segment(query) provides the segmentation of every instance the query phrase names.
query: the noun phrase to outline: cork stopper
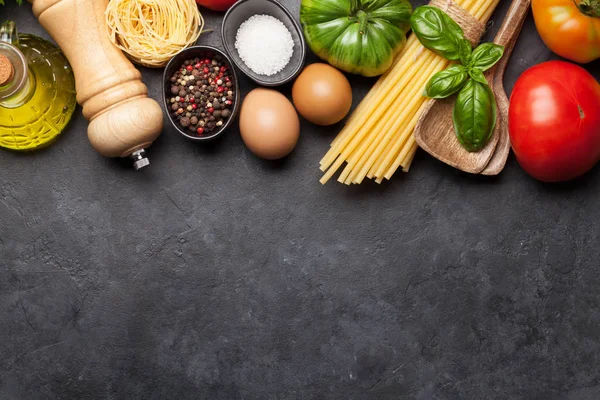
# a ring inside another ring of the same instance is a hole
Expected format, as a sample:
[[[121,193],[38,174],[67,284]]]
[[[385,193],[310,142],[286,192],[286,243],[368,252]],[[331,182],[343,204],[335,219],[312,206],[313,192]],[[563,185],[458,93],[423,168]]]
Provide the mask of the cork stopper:
[[[4,86],[12,80],[14,76],[14,69],[13,65],[10,61],[6,56],[0,54],[0,86]]]

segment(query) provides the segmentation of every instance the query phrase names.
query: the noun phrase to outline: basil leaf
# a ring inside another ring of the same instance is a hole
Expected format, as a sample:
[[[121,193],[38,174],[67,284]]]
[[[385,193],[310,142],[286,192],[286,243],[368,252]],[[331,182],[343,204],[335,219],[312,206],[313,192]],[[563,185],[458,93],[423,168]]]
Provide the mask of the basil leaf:
[[[440,99],[448,97],[457,92],[458,92],[468,79],[469,75],[466,68],[462,65],[454,65],[434,75],[427,84],[424,95],[430,98]]]
[[[484,85],[488,85],[488,82],[484,75],[482,71],[476,68],[469,68],[468,71],[469,76],[474,80]]]
[[[455,61],[460,59],[461,53],[461,41],[465,40],[463,31],[457,23],[444,12],[437,7],[427,6],[422,6],[415,9],[410,20],[411,29],[424,47],[449,60]],[[463,48],[462,53],[466,50]]]
[[[481,71],[485,71],[489,69],[497,63],[502,57],[504,53],[504,47],[493,43],[483,43],[476,48],[472,53],[468,63],[468,67],[480,69]]]
[[[460,60],[463,65],[468,65],[472,57],[472,51],[473,51],[472,47],[471,42],[466,39],[463,38],[463,40],[459,42],[459,53],[460,51],[459,58]]]
[[[453,120],[456,134],[458,139],[465,149],[471,152],[479,151],[485,146],[491,137],[496,126],[497,114],[497,108],[495,99],[490,87],[471,79],[470,78],[458,94],[453,113]]]

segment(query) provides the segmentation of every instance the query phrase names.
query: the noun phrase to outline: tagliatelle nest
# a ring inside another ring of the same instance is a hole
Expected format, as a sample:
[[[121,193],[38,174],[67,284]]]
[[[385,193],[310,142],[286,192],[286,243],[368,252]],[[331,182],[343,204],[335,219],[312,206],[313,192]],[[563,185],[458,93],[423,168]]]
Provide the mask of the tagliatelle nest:
[[[195,0],[111,0],[108,5],[105,14],[110,40],[118,47],[127,54],[132,61],[143,66],[157,68],[165,66],[171,58],[184,49],[194,44],[204,29],[204,20],[199,10]]]

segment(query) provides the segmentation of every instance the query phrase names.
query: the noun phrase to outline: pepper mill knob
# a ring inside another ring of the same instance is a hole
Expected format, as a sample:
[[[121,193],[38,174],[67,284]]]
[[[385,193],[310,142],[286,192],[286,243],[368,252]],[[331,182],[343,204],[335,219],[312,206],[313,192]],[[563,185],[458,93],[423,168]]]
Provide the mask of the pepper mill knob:
[[[108,157],[126,157],[149,147],[160,134],[163,127],[163,112],[158,103],[148,97],[148,90],[141,80],[141,74],[124,55],[109,39],[104,14],[109,0],[29,0],[33,5],[33,11],[42,25],[59,45],[72,66],[76,81],[77,101],[83,108],[83,114],[89,120],[88,137],[93,147],[101,154]],[[144,154],[144,161],[137,163],[137,167],[148,165],[147,159]]]

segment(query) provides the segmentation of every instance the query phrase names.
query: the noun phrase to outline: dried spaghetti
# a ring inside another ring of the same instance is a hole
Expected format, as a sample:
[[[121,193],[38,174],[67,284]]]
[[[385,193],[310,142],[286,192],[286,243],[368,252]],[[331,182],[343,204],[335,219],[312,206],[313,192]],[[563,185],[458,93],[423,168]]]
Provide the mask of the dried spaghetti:
[[[164,67],[171,58],[185,48],[195,44],[204,27],[204,20],[194,0],[111,0],[108,5],[105,14],[110,39],[118,47],[125,52],[132,61],[140,65],[155,68]]]

